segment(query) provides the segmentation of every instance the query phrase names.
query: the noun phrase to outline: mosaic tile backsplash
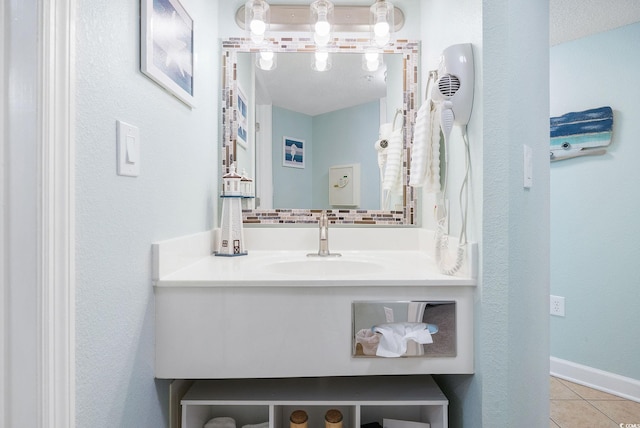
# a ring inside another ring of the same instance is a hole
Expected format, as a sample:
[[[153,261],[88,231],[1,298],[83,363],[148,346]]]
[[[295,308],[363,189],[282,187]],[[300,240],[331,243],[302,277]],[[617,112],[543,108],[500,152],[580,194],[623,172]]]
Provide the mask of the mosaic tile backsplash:
[[[327,209],[326,212],[330,223],[358,225],[404,225],[405,211],[360,210],[338,209]],[[323,210],[306,209],[275,209],[273,210],[243,210],[243,223],[248,224],[316,224],[320,215]]]

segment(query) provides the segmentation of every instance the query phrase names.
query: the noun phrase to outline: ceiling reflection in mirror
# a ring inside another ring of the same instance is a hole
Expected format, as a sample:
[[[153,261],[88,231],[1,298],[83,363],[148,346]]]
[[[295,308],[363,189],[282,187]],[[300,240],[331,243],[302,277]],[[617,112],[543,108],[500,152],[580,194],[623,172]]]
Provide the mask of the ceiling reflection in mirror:
[[[276,68],[265,72],[256,66],[256,51],[243,39],[223,40],[223,89],[222,106],[223,118],[222,175],[234,162],[238,171],[254,180],[255,198],[247,198],[243,203],[244,223],[276,224],[295,223],[315,223],[320,210],[327,210],[331,221],[338,224],[411,225],[416,223],[416,209],[415,192],[407,185],[409,148],[413,121],[417,107],[419,42],[399,41],[384,51],[384,58],[378,70],[367,69],[363,61],[366,40],[337,39],[330,52],[330,71],[320,72],[311,69],[315,56],[309,40],[287,38],[273,41],[276,54]],[[383,190],[384,172],[381,168],[380,131],[395,128],[400,156],[398,179],[391,192]],[[294,144],[295,156],[290,155]]]

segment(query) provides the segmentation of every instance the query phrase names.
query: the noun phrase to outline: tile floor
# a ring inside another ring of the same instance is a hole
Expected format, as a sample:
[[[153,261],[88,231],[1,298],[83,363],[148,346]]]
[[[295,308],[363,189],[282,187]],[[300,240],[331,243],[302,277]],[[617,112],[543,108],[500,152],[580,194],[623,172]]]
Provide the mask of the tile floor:
[[[550,387],[550,428],[629,428],[640,427],[640,403],[628,400],[551,376]]]

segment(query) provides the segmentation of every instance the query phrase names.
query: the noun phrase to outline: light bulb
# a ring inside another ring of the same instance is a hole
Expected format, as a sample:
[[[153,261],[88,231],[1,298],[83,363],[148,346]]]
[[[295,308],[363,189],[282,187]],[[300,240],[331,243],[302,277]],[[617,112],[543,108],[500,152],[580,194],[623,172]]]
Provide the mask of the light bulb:
[[[250,24],[250,29],[252,34],[258,35],[262,35],[265,33],[266,29],[266,25],[264,21],[260,19],[253,19]]]
[[[314,27],[315,27],[315,33],[320,36],[325,36],[329,35],[331,27],[329,23],[326,19],[326,16],[324,19],[319,17],[319,18]]]
[[[380,58],[380,53],[375,50],[368,49],[370,50],[365,51],[364,58],[364,69],[368,71],[375,71],[379,68]]]
[[[333,9],[334,7],[332,2],[324,0],[316,0],[311,5],[311,28],[314,41],[317,46],[325,46],[329,44],[331,37],[331,31],[332,27],[331,24]]]
[[[328,59],[328,52],[324,51],[318,51],[320,52],[316,52],[315,55],[316,62],[321,61],[322,61],[326,62]]]
[[[326,60],[324,61],[320,60],[316,60],[315,65],[316,70],[319,71],[326,71],[328,66],[328,62]]]
[[[258,44],[262,44],[265,38],[268,25],[268,13],[269,5],[261,1],[249,1],[246,6],[246,18],[248,25],[249,35],[253,43]]]
[[[315,60],[313,65],[313,69],[317,71],[326,71],[330,69],[331,65],[329,57],[329,53],[326,51],[315,51]]]
[[[268,71],[276,68],[275,54],[272,50],[267,48],[260,51],[259,55],[256,62],[257,65],[260,69]]]
[[[387,21],[385,20],[377,22],[374,26],[374,34],[378,37],[382,37],[389,34],[389,31],[390,27]]]
[[[367,62],[373,62],[373,61],[377,62],[379,58],[379,53],[374,51],[369,51],[365,52],[365,58]]]
[[[327,5],[323,3],[318,4],[317,16],[317,20],[314,26],[315,33],[321,36],[327,36],[330,32],[331,26],[327,18]]]
[[[372,27],[372,32],[371,36],[375,45],[379,47],[387,45],[391,39],[391,33],[393,30],[392,26],[394,23],[394,13],[393,6],[389,1],[379,0],[370,8],[370,16]]]
[[[271,70],[273,67],[273,60],[269,60],[262,58],[260,58],[259,61],[259,65],[260,69],[265,70]]]

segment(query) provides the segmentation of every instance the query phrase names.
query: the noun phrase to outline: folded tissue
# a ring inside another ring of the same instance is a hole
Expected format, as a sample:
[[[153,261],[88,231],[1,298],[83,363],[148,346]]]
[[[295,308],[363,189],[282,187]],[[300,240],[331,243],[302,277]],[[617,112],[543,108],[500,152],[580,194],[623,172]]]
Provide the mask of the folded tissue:
[[[376,356],[385,357],[399,357],[405,354],[407,350],[407,341],[412,340],[420,344],[427,344],[434,343],[429,329],[429,325],[425,323],[412,323],[406,322],[404,323],[390,323],[377,325],[372,328],[373,332],[381,334],[376,352]]]

